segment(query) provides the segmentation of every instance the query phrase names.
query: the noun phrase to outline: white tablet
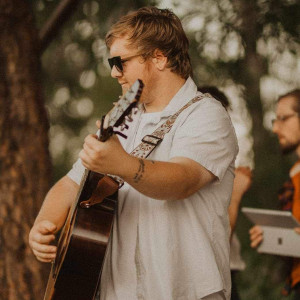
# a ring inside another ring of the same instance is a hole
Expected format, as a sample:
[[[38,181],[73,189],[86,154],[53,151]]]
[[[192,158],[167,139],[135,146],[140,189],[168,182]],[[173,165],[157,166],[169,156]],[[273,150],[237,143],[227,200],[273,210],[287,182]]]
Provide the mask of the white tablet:
[[[294,230],[295,227],[300,227],[300,223],[294,217],[291,212],[244,207],[241,210],[248,218],[251,221],[255,224],[260,226],[263,230],[263,241],[257,249],[258,252],[278,255],[287,256],[300,257],[300,234],[297,234]]]

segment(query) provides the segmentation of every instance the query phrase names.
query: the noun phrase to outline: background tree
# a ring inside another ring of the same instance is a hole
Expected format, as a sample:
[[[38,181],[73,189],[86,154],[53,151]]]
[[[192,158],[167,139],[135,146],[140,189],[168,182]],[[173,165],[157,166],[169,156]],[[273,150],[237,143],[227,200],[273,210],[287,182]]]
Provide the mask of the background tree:
[[[0,201],[0,226],[1,230],[0,239],[0,299],[7,300],[34,299],[42,299],[45,277],[45,268],[33,256],[28,246],[28,237],[29,231],[51,181],[51,166],[48,148],[48,118],[44,106],[40,78],[40,71],[38,41],[37,31],[34,26],[32,12],[28,2],[21,0],[0,0],[0,72],[1,76],[0,87]]]

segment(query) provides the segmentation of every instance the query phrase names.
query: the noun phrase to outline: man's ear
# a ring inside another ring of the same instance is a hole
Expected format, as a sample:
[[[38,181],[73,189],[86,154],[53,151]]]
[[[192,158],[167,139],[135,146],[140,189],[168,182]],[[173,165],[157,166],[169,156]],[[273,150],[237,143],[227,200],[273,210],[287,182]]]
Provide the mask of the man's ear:
[[[168,59],[167,58],[160,49],[156,49],[153,54],[153,56],[152,60],[154,64],[157,68],[157,69],[161,71],[165,69],[167,67],[167,63]]]

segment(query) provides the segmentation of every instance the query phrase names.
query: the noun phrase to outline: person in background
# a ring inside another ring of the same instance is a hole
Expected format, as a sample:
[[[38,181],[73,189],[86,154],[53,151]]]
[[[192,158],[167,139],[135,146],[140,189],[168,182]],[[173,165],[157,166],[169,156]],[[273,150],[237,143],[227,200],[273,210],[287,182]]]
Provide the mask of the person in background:
[[[279,193],[279,200],[280,208],[283,210],[291,211],[297,220],[300,221],[300,89],[296,89],[279,97],[277,102],[276,113],[276,117],[273,121],[273,132],[277,135],[282,154],[287,154],[293,152],[298,156],[298,160],[289,171],[289,179],[283,186]],[[288,295],[293,289],[294,293],[294,300],[300,300],[300,258],[292,258],[289,260],[290,264],[290,272],[285,286],[283,290],[283,294]],[[256,225],[250,229],[249,234],[250,232],[251,247],[256,248],[263,240],[263,231],[261,227]],[[300,234],[300,228],[295,228],[295,231]]]
[[[238,272],[245,269],[245,263],[241,256],[241,248],[240,243],[237,236],[234,231],[236,226],[240,205],[243,196],[250,187],[252,182],[252,173],[250,167],[246,166],[238,166],[235,170],[235,176],[233,188],[231,198],[230,204],[228,210],[231,232],[230,237],[230,263],[232,286],[231,300],[239,300],[240,298],[237,287],[235,278]],[[226,95],[215,86],[205,86],[201,87],[198,87],[198,90],[203,93],[208,93],[213,96],[216,100],[220,101],[226,110],[230,109],[230,104],[228,99]]]
[[[68,174],[61,179],[48,193],[29,236],[30,244],[36,257],[41,261],[49,262],[55,258],[57,249],[50,243],[62,225],[79,188],[79,183],[85,168],[99,173],[115,175],[123,179],[125,183],[119,190],[118,201],[111,238],[105,258],[100,285],[100,300],[135,300],[139,299],[156,300],[230,300],[229,237],[229,223],[227,212],[234,179],[234,163],[238,148],[236,137],[230,118],[219,102],[198,92],[197,87],[191,77],[192,69],[188,52],[189,43],[178,17],[168,9],[159,9],[155,7],[143,7],[122,17],[112,27],[106,36],[106,44],[110,53],[111,76],[116,79],[125,93],[137,79],[143,80],[144,88],[141,96],[142,108],[133,116],[129,128],[122,132],[128,136],[126,140],[114,135],[105,142],[100,142],[94,134],[86,137],[79,159]],[[153,144],[152,133],[185,106],[185,108],[176,119],[170,131],[145,160],[130,154],[148,135],[149,144]]]

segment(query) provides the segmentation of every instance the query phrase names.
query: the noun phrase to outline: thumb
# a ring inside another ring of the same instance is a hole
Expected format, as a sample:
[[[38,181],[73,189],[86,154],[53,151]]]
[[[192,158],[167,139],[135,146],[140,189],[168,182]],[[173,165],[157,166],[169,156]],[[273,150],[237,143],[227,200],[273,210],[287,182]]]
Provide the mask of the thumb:
[[[39,231],[43,234],[54,233],[57,228],[57,226],[53,223],[49,221],[45,220],[43,222],[42,220],[39,227]]]
[[[100,129],[101,125],[101,121],[99,120],[97,120],[96,123],[97,128]]]

